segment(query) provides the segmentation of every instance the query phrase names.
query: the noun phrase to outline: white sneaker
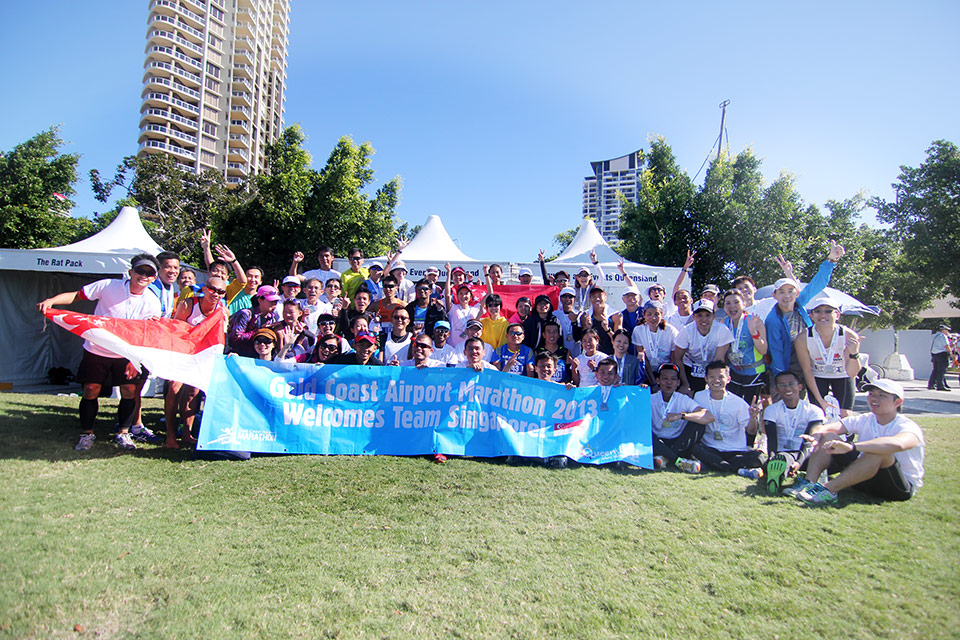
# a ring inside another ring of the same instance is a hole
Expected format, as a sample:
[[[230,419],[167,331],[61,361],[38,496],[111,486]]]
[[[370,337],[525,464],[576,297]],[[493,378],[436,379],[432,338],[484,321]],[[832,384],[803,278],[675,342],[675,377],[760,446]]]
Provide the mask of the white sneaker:
[[[82,433],[80,438],[75,448],[76,451],[85,451],[89,450],[93,447],[96,437],[93,433]]]
[[[152,443],[154,444],[163,442],[163,438],[157,435],[150,429],[141,424],[131,426],[130,432],[132,439],[138,442]]]
[[[129,432],[123,432],[117,434],[114,440],[115,443],[119,448],[127,450],[133,450],[137,448]]]

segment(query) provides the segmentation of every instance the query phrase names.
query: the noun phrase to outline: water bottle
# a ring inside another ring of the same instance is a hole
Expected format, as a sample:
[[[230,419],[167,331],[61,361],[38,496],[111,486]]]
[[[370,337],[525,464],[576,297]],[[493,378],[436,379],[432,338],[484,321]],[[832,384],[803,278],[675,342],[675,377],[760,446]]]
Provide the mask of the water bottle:
[[[827,407],[825,412],[826,414],[827,422],[835,422],[840,420],[840,408],[837,400],[831,391],[824,398]]]

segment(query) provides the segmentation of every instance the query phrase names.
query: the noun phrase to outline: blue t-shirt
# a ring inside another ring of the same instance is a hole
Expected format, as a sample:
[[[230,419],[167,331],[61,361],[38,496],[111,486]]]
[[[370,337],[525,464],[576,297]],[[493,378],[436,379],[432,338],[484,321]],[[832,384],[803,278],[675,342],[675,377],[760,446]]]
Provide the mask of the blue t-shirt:
[[[516,360],[511,368],[506,372],[526,376],[526,364],[534,364],[534,351],[527,346],[521,344],[519,350]],[[513,358],[514,352],[510,351],[508,345],[504,344],[495,350],[491,362],[499,368]]]

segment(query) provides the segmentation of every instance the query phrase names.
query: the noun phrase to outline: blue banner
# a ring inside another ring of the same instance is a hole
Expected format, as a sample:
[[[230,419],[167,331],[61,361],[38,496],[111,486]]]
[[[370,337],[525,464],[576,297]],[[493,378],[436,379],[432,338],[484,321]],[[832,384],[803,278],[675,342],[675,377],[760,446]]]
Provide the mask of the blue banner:
[[[434,453],[462,456],[489,457],[510,455],[543,458],[562,454],[580,463],[599,464],[621,461],[652,469],[650,394],[648,389],[629,385],[613,388],[589,387],[568,390],[561,385],[498,372],[453,368],[372,367],[281,363],[218,355],[207,395],[197,449],[303,454],[366,455],[420,455]]]

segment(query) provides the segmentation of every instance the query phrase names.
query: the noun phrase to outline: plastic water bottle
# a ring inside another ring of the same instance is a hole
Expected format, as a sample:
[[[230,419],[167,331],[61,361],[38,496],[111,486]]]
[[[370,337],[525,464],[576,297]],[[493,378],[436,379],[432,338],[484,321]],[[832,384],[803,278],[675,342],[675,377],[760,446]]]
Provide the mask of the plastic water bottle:
[[[831,391],[824,398],[827,407],[825,412],[826,414],[827,422],[835,422],[840,420],[840,408],[837,400]]]

